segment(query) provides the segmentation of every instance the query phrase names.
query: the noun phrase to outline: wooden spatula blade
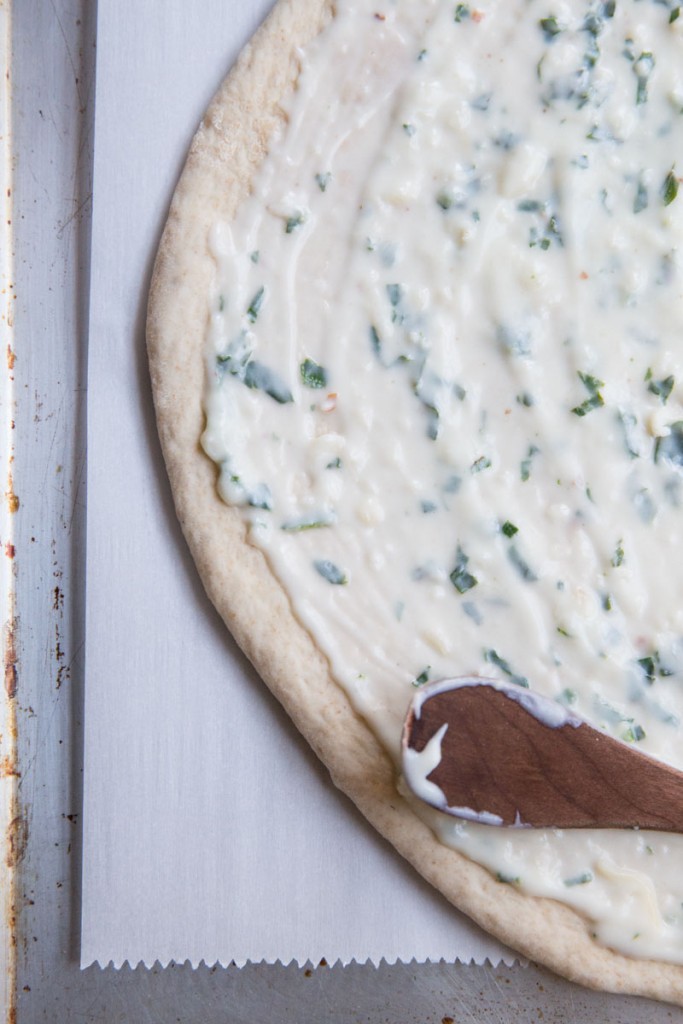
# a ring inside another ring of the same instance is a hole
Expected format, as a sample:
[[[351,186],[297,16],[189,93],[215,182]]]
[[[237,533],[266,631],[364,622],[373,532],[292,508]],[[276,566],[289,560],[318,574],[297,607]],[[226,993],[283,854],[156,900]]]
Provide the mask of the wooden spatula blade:
[[[422,688],[408,711],[403,738],[403,772],[409,786],[417,796],[446,813],[492,825],[573,828],[642,828],[675,832],[683,831],[683,773],[597,730],[557,703],[520,687],[478,678],[446,680]]]

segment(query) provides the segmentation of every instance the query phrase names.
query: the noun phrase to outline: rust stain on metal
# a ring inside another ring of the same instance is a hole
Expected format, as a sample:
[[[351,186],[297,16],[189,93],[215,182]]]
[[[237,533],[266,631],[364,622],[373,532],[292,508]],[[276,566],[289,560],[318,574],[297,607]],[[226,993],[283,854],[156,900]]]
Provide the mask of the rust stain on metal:
[[[14,369],[16,361],[16,355],[9,344],[7,346],[7,366],[9,371],[12,371]]]
[[[9,513],[16,513],[20,506],[20,501],[13,488],[13,480],[11,471],[8,475],[8,488],[5,493],[5,497],[8,505]]]
[[[27,847],[29,831],[27,818],[22,814],[17,814],[10,822],[7,829],[6,854],[6,862],[8,867],[15,868],[21,861],[25,855]]]
[[[17,767],[15,759],[8,755],[6,755],[0,759],[0,778],[3,778],[11,776],[19,777],[21,774]]]
[[[11,700],[16,697],[18,682],[17,662],[18,662],[16,637],[17,629],[17,621],[16,616],[12,616],[8,622],[4,625],[4,672],[5,690],[8,698]]]
[[[9,541],[5,543],[5,556],[12,560],[15,556],[16,552],[15,546]]]

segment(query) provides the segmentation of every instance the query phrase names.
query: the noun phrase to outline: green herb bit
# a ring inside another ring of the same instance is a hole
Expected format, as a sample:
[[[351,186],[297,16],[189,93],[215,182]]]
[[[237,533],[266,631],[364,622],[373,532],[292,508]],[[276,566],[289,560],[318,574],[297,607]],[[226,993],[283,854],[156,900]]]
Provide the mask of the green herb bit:
[[[533,459],[535,455],[539,453],[540,449],[533,444],[529,446],[527,457],[521,462],[520,467],[521,478],[522,482],[526,482],[530,478]]]
[[[415,136],[416,130],[414,125],[409,123],[402,124],[402,128],[405,134],[409,137]]]
[[[254,295],[246,311],[246,315],[252,323],[256,321],[264,301],[265,293],[265,288],[262,286]]]
[[[486,661],[500,669],[504,674],[510,678],[511,682],[524,688],[529,688],[528,680],[524,677],[515,673],[506,659],[502,658],[494,649],[488,649],[484,651],[484,657]]]
[[[562,627],[558,625],[556,628],[557,633],[562,636],[566,638],[572,639],[573,637],[567,630]]]
[[[608,612],[612,610],[612,605],[611,596],[607,593],[602,596],[602,606],[603,610]]]
[[[593,881],[593,875],[589,870],[578,875],[564,880],[564,885],[567,887],[574,887],[574,886],[587,884]]]
[[[637,663],[644,675],[649,685],[653,684],[657,677],[662,678],[667,678],[673,675],[673,670],[661,662],[660,655],[658,650],[653,650],[650,654],[638,660]]]
[[[326,469],[342,469],[342,462],[340,457],[337,457],[331,461],[326,465]]]
[[[426,57],[428,53],[427,49],[422,49],[419,53],[417,57],[418,62],[419,61],[423,61]]]
[[[669,18],[669,24],[673,24],[678,19],[680,15],[681,9],[680,7],[676,7],[671,10]]]
[[[288,217],[285,224],[285,231],[287,234],[291,234],[305,222],[306,218],[303,212],[297,211],[296,213]]]
[[[457,591],[461,594],[466,593],[478,584],[477,578],[467,571],[467,566],[470,560],[459,545],[456,554],[456,563],[454,568],[450,575],[450,580]]]
[[[625,555],[623,545],[623,541],[619,540],[616,548],[611,560],[612,567],[620,567],[624,563]]]
[[[672,169],[666,177],[661,188],[661,196],[663,205],[666,206],[670,205],[676,198],[678,194],[679,185],[678,180]]]
[[[507,553],[510,562],[525,582],[536,582],[539,578],[530,567],[513,544],[508,549]]]
[[[478,473],[486,469],[491,467],[492,464],[491,459],[486,456],[481,456],[470,466],[470,472],[474,474]]]
[[[247,495],[247,504],[252,507],[267,510],[272,510],[273,506],[272,495],[270,489],[265,483],[260,483]]]
[[[520,405],[527,408],[533,407],[535,403],[532,395],[527,392],[522,392],[516,396],[516,402]]]
[[[442,210],[447,211],[453,206],[454,200],[452,195],[445,190],[441,190],[436,196],[436,203]]]
[[[226,304],[224,295],[220,293],[218,301],[218,311],[223,312]]]
[[[571,412],[580,417],[585,416],[594,409],[604,406],[604,399],[600,393],[599,389],[604,386],[604,382],[599,380],[591,375],[583,373],[579,371],[578,375],[591,396],[580,405],[572,408]]]
[[[560,698],[563,703],[568,706],[573,706],[577,701],[577,694],[573,689],[569,688],[565,688],[561,693]]]
[[[398,306],[402,298],[403,290],[400,284],[395,283],[386,285],[386,291],[391,305],[394,307]]]
[[[649,391],[660,398],[664,405],[670,396],[675,384],[675,378],[671,375],[659,381],[651,380],[648,387]]]
[[[474,621],[476,625],[481,625],[483,621],[483,617],[478,610],[474,602],[470,601],[464,601],[462,604],[462,609],[468,617]]]
[[[307,357],[300,365],[300,375],[302,383],[307,387],[314,389],[321,389],[327,386],[327,372],[324,368]]]
[[[678,468],[683,468],[683,421],[678,421],[669,425],[669,434],[665,436],[657,437],[655,442],[654,457],[655,463],[664,462]]]
[[[423,513],[427,514],[436,512],[438,507],[434,501],[428,500],[422,500],[421,503],[421,509]]]
[[[293,401],[293,396],[282,380],[271,370],[257,361],[249,361],[244,368],[243,383],[251,389],[261,390],[280,404],[285,404]]]
[[[454,19],[456,23],[460,23],[470,17],[470,10],[468,4],[458,3],[455,8]]]
[[[321,192],[325,192],[332,178],[331,172],[327,172],[323,173],[317,173],[315,176],[315,180]]]
[[[649,201],[647,188],[642,181],[639,181],[637,185],[636,194],[633,205],[633,213],[636,214],[647,208]]]
[[[374,353],[379,357],[381,356],[382,344],[379,334],[375,326],[371,325],[369,330],[371,345]]]
[[[634,724],[627,728],[622,735],[622,739],[627,742],[633,743],[634,742],[638,742],[645,738],[646,734],[642,727],[638,724]]]
[[[641,457],[637,447],[637,439],[635,435],[635,429],[637,425],[637,417],[632,412],[628,412],[624,410],[618,410],[617,417],[622,429],[625,448],[631,458],[636,458]]]
[[[444,482],[443,487],[444,493],[453,494],[457,493],[460,489],[462,485],[462,480],[460,476],[453,474]]]
[[[412,684],[413,686],[417,687],[422,685],[428,682],[431,666],[427,666],[415,679]]]
[[[314,529],[326,528],[332,525],[332,519],[328,516],[318,516],[320,517],[306,518],[282,523],[280,529],[285,532],[294,533],[303,532]]]
[[[345,585],[348,581],[346,574],[332,562],[328,560],[317,560],[313,563],[317,572],[330,583],[334,585]]]
[[[253,264],[258,264],[260,259],[260,250],[255,250],[250,253],[250,259]]]
[[[539,20],[539,25],[543,33],[546,42],[552,42],[563,30],[560,26],[555,16],[549,16]]]
[[[513,537],[518,531],[518,527],[517,527],[508,520],[507,520],[501,525],[501,530],[504,535],[509,538]]]
[[[655,60],[652,52],[643,52],[634,62],[632,67],[637,79],[636,105],[640,105],[647,102],[647,87],[649,78],[655,66]]]
[[[509,876],[501,872],[497,872],[496,877],[497,881],[501,883],[515,886],[520,884],[520,876]]]

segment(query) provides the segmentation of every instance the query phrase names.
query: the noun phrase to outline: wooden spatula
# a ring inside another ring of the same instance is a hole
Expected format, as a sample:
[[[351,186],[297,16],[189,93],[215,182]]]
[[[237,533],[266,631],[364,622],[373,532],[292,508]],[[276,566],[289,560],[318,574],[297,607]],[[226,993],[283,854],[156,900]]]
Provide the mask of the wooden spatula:
[[[403,739],[403,771],[407,784],[420,799],[452,815],[492,825],[573,828],[639,828],[683,833],[683,774],[630,746],[600,732],[558,704],[524,688],[474,677],[446,680],[425,686],[417,692],[406,718]]]

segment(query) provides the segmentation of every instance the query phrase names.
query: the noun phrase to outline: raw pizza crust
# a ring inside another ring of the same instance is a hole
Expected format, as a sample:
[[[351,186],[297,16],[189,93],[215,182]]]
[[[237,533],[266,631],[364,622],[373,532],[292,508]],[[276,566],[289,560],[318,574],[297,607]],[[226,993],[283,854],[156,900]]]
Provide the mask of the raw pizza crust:
[[[223,504],[216,491],[216,469],[198,445],[204,422],[202,400],[205,378],[203,353],[210,291],[216,267],[207,247],[210,227],[219,219],[229,220],[250,190],[251,181],[267,153],[269,141],[285,117],[279,101],[293,89],[300,69],[300,49],[319,33],[335,12],[332,0],[280,0],[219,89],[195,137],[174,196],[155,265],[148,310],[147,339],[158,427],[179,520],[209,597],[237,641],[330,772],[334,782],[409,862],[453,904],[492,934],[531,959],[590,987],[655,997],[683,1005],[683,967],[633,960],[596,945],[590,936],[590,922],[554,901],[526,896],[494,880],[488,871],[441,844],[398,793],[393,763],[330,675],[328,663],[292,612],[287,595],[273,575],[262,552],[248,544],[240,512]]]

